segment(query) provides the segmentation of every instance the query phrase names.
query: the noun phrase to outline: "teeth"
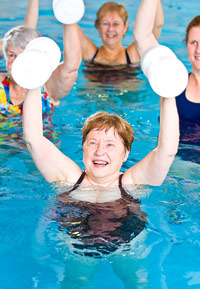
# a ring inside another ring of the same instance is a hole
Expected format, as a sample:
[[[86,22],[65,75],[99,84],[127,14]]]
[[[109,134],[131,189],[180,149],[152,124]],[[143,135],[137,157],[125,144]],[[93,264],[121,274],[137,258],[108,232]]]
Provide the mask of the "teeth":
[[[108,163],[104,161],[94,161],[94,164],[105,165],[109,164]]]

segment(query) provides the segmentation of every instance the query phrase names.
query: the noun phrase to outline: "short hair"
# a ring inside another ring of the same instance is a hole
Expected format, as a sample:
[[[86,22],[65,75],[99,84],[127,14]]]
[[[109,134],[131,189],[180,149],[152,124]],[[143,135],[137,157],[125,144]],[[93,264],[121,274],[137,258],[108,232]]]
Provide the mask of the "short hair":
[[[87,136],[90,131],[94,129],[101,130],[105,129],[108,130],[112,127],[116,130],[118,134],[122,139],[124,143],[125,148],[129,151],[131,151],[131,146],[134,139],[134,135],[133,130],[131,126],[126,120],[115,114],[110,114],[104,111],[102,111],[91,115],[88,119],[87,118],[82,129],[82,135],[83,133],[82,140],[82,146],[85,143]]]
[[[115,2],[106,2],[101,6],[97,12],[96,16],[95,25],[97,29],[100,23],[101,18],[103,18],[104,14],[108,11],[114,11],[118,12],[119,16],[123,19],[124,24],[126,23],[128,18],[128,14],[125,7],[122,5]]]
[[[34,39],[38,37],[40,37],[40,33],[36,30],[30,27],[24,26],[21,25],[13,28],[6,33],[4,37],[3,50],[4,55],[6,59],[6,55],[7,51],[9,45],[12,45],[14,47],[19,47],[23,49],[24,49],[29,42]]]
[[[188,25],[186,29],[186,33],[185,40],[186,44],[188,42],[188,38],[190,30],[194,27],[198,27],[199,26],[200,28],[200,15],[198,15],[192,19]]]

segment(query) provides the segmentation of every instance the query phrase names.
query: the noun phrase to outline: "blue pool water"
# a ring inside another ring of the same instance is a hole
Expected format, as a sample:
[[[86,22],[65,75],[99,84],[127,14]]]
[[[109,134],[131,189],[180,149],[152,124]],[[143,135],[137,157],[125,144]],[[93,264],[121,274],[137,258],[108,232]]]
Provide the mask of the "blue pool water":
[[[122,250],[110,255],[99,258],[82,256],[71,251],[71,243],[69,237],[61,231],[53,215],[55,204],[55,197],[61,190],[55,186],[48,184],[40,175],[33,163],[23,143],[20,124],[21,119],[17,118],[10,120],[0,119],[0,273],[0,289],[55,289],[59,288],[126,289],[139,289],[143,288],[160,289],[200,289],[200,281],[200,167],[194,156],[194,152],[190,146],[182,146],[182,150],[187,149],[187,155],[183,158],[177,156],[163,185],[159,187],[146,187],[136,189],[136,194],[141,194],[141,210],[147,213],[148,225],[133,243],[128,251]],[[70,93],[52,115],[46,133],[64,153],[68,155],[82,167],[81,130],[84,121],[90,114],[100,110],[117,113],[128,120],[134,128],[135,140],[129,159],[124,165],[123,170],[134,164],[148,153],[156,145],[159,128],[158,124],[159,108],[158,98],[151,90],[142,73],[138,72],[137,78],[131,79],[118,83],[101,83],[88,81],[84,72],[85,67],[82,63],[79,72],[79,76]],[[190,71],[191,70],[183,41],[185,28],[190,19],[195,16],[200,7],[198,1],[177,0],[173,1],[163,0],[165,23],[160,40],[161,44],[166,44],[174,50]],[[54,38],[62,49],[62,27],[53,17],[50,0],[42,0],[40,4],[40,15],[38,29],[42,34]],[[9,28],[22,23],[25,12],[27,1],[14,2],[7,0],[1,9],[0,26],[1,37]],[[96,43],[100,44],[100,39],[93,27],[96,10],[104,1],[85,0],[87,14],[83,18],[80,23],[85,31]],[[124,44],[128,45],[132,40],[132,30],[139,1],[126,0],[122,2],[128,10],[130,27],[128,33],[124,39]],[[0,59],[0,68],[5,70],[5,61]]]

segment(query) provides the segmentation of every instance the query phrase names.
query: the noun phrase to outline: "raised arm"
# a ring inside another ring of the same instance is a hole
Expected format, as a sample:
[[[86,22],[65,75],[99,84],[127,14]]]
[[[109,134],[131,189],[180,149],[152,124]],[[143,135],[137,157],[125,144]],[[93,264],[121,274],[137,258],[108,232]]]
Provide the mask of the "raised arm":
[[[157,6],[155,18],[154,22],[153,33],[156,39],[158,40],[159,37],[161,32],[162,27],[164,23],[164,17],[161,1],[159,0],[157,4]]]
[[[154,35],[153,31],[156,15],[156,13],[158,5],[158,0],[143,0],[141,3],[137,13],[136,20],[134,28],[134,34],[136,45],[137,50],[141,59],[145,51],[151,47],[157,44],[158,44],[158,42]]]
[[[26,17],[25,15],[24,25],[27,26],[31,27],[32,28],[36,28],[37,24],[38,18],[39,5],[38,0],[29,0],[27,8]]]
[[[133,167],[126,172],[127,176],[131,179],[130,183],[137,184],[145,184],[157,186],[162,184],[167,174],[177,152],[179,141],[179,120],[175,100],[175,98],[164,98],[160,97],[160,131],[159,135],[158,146],[152,151],[143,159]]]
[[[125,172],[126,181],[130,183],[139,184],[160,185],[165,178],[171,165],[178,148],[179,140],[179,120],[174,96],[171,98],[164,98],[160,97],[160,130],[158,144],[157,148],[152,151],[142,160],[137,164]],[[142,1],[137,14],[134,34],[136,40],[136,44],[140,58],[141,58],[147,50],[158,44],[158,43],[153,32],[154,22],[158,1],[159,0],[142,0]]]
[[[70,159],[66,156],[52,143],[45,137],[43,135],[42,109],[41,94],[41,89],[29,90],[26,96],[23,107],[23,130],[24,138],[27,144],[27,146],[37,167],[41,173],[48,182],[59,181],[66,181],[75,182],[81,173],[81,169]]]
[[[91,60],[95,53],[97,48],[95,44],[91,41],[89,37],[87,37],[79,25],[77,25],[77,27],[79,35],[81,46],[82,59],[86,61],[87,61]]]
[[[46,84],[48,95],[56,100],[58,100],[64,97],[68,94],[72,87],[76,79],[78,74],[78,70],[82,59],[81,54],[80,42],[79,37],[77,26],[76,24],[63,24],[63,40],[64,44],[63,61],[57,68],[54,72],[51,77]]]
[[[38,11],[39,9],[38,0],[29,0],[28,4],[25,18],[24,23],[24,25],[32,28],[36,28],[37,23],[38,19]],[[3,55],[3,39],[0,39],[0,55]]]

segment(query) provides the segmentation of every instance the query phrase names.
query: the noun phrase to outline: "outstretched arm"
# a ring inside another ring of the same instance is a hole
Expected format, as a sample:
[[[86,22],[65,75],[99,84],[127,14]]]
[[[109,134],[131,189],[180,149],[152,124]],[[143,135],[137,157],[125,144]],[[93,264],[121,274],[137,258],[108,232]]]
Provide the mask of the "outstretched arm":
[[[78,70],[82,59],[81,54],[80,42],[77,28],[76,24],[67,25],[69,24],[63,24],[63,38],[64,46],[63,61],[56,69],[46,84],[46,88],[49,96],[56,100],[58,100],[64,97],[68,94],[72,87],[76,79],[78,74]]]
[[[134,28],[134,34],[136,45],[137,50],[141,59],[142,55],[143,56],[144,52],[148,50],[151,47],[158,44],[158,42],[154,35],[153,31],[155,20],[158,3],[158,0],[143,0],[141,3],[137,13],[136,20]]]
[[[31,27],[32,28],[36,28],[37,24],[38,18],[39,5],[38,0],[29,0],[27,8],[26,17],[25,15],[24,25],[27,26]]]
[[[164,21],[164,17],[161,2],[162,1],[158,0],[154,5],[155,6],[151,6],[151,1],[149,1],[149,7],[148,7],[142,3],[137,13],[135,27],[134,25],[134,30],[133,32],[135,40],[138,40],[139,38],[144,39],[144,34],[148,35],[152,34],[156,41],[159,38]],[[135,49],[136,44],[134,41],[128,48],[128,52],[133,62],[139,61],[138,50]],[[151,18],[147,17],[148,12],[149,13],[148,9],[150,9],[151,13],[152,13]],[[148,22],[149,26],[146,26]],[[145,31],[143,30],[148,29]]]
[[[81,170],[71,159],[66,156],[51,142],[47,138],[43,136],[42,108],[41,94],[41,90],[39,87],[38,89],[30,90],[28,91],[24,102],[23,109],[23,130],[24,138],[27,144],[27,146],[37,167],[41,173],[48,182],[59,181],[66,181],[75,182],[81,174]]]
[[[160,97],[160,130],[159,137],[158,146],[152,151],[143,159],[133,167],[129,169],[126,173],[130,179],[128,182],[135,184],[145,184],[157,186],[162,184],[167,174],[177,152],[179,141],[179,120],[175,100],[175,98],[164,98]]]
[[[79,35],[81,45],[82,59],[86,61],[90,61],[94,55],[96,51],[97,47],[96,46],[85,34],[79,25],[77,25],[77,27]]]
[[[156,39],[158,40],[159,37],[161,32],[162,27],[164,23],[164,17],[161,1],[159,0],[157,4],[157,6],[155,18],[154,22],[153,33]]]
[[[125,182],[130,183],[139,184],[160,185],[164,180],[173,161],[174,157],[177,152],[179,141],[179,120],[175,100],[175,98],[164,98],[160,97],[160,128],[159,139],[157,148],[152,151],[141,161],[126,172],[124,177],[126,178]],[[134,34],[136,40],[136,44],[140,58],[141,58],[146,51],[158,43],[153,32],[154,22],[158,0],[142,0],[142,1],[137,14]]]

